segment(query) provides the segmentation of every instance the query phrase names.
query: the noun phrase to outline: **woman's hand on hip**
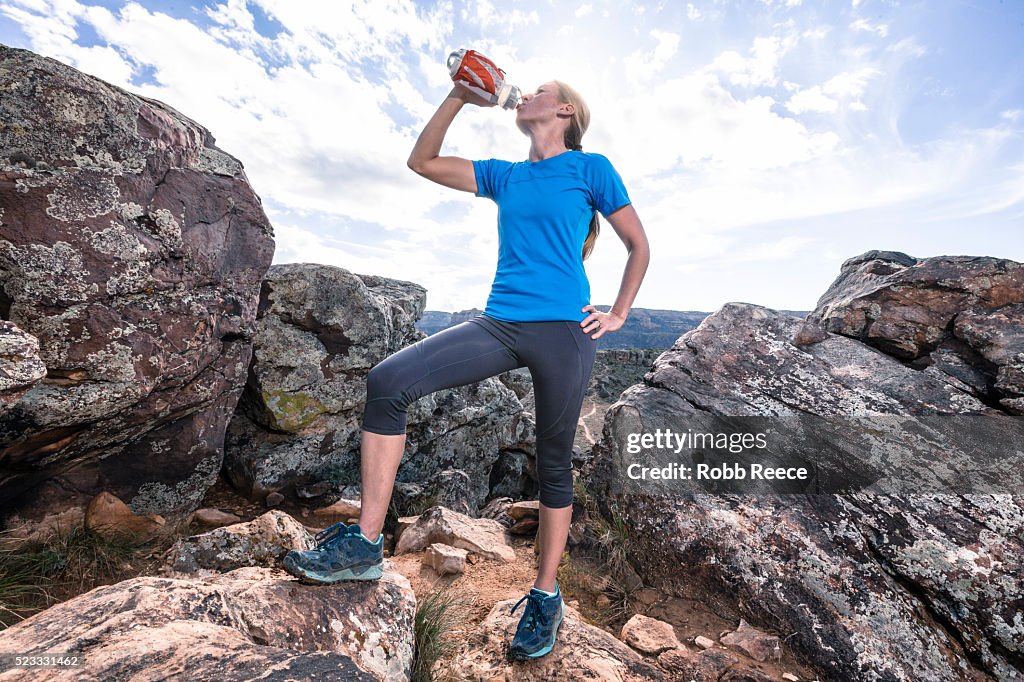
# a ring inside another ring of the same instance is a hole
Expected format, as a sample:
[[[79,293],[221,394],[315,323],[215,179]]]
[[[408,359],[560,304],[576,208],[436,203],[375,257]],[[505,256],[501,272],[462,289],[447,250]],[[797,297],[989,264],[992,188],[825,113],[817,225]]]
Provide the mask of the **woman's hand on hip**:
[[[614,313],[610,312],[606,313],[598,310],[594,305],[587,305],[581,311],[592,313],[579,323],[587,334],[597,330],[592,337],[595,340],[599,338],[606,332],[616,331],[621,328],[625,320]]]

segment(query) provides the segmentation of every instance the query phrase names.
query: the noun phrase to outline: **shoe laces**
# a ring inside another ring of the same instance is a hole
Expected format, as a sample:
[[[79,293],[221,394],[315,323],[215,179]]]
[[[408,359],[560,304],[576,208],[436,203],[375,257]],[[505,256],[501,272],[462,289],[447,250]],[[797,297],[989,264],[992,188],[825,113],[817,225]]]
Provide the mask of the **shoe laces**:
[[[339,538],[348,535],[354,534],[354,526],[349,526],[341,522],[339,522],[317,533],[314,537],[316,544],[315,549],[321,551],[331,546]]]
[[[544,597],[531,591],[519,600],[510,610],[510,614],[514,613],[517,608],[525,601],[527,602],[525,609],[525,615],[527,627],[534,631],[537,627],[538,623],[546,624],[546,619],[544,615],[541,606]]]

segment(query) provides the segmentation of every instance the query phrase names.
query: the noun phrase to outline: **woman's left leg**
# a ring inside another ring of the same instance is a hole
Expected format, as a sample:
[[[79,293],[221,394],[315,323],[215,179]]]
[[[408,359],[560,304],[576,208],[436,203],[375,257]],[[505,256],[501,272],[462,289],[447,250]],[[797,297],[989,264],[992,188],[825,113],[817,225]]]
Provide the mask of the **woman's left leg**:
[[[540,549],[538,572],[535,587],[550,592],[554,591],[557,570],[567,539],[571,517],[573,494],[572,448],[582,403],[591,374],[598,344],[575,321],[550,321],[546,322],[521,323],[522,331],[517,351],[531,372],[536,404],[536,466],[539,482],[540,517],[537,541]]]

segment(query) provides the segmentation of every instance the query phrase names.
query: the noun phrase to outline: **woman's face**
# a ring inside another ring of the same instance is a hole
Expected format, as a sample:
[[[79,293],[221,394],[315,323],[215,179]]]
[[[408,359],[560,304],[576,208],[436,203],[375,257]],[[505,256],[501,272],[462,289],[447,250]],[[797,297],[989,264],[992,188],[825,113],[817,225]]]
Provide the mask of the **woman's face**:
[[[570,117],[573,112],[573,105],[561,102],[561,95],[557,84],[553,81],[542,84],[532,93],[523,94],[521,103],[516,107],[517,122],[536,121],[556,118],[559,112]]]

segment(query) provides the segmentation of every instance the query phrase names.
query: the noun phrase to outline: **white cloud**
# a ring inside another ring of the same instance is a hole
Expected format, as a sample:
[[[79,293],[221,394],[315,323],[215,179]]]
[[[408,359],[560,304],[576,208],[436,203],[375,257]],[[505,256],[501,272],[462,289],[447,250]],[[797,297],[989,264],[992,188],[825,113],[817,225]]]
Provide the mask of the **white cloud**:
[[[741,86],[752,87],[775,84],[777,80],[777,72],[780,59],[798,43],[797,35],[790,34],[785,36],[756,37],[750,50],[751,56],[746,58],[734,51],[721,52],[707,68],[711,70],[723,73],[731,84]]]
[[[677,53],[680,40],[680,34],[655,29],[650,31],[649,35],[655,39],[656,44],[653,50],[645,47],[637,50],[626,56],[623,60],[627,80],[635,86],[642,86],[656,78],[659,73],[670,59]]]
[[[687,18],[692,21],[699,21],[702,17],[702,15],[698,8],[693,5],[694,4],[688,2],[686,7],[687,11]]]
[[[858,18],[849,25],[851,29],[877,33],[880,37],[886,37],[888,34],[888,25],[882,23],[876,24],[872,24],[864,18]]]
[[[593,11],[593,6],[590,4],[583,4],[576,8],[575,12],[575,16],[579,18],[589,15]]]

